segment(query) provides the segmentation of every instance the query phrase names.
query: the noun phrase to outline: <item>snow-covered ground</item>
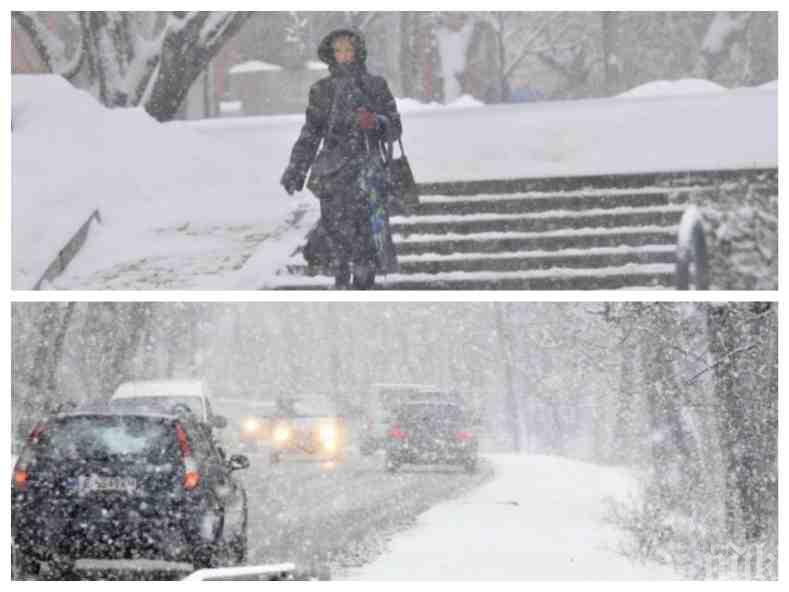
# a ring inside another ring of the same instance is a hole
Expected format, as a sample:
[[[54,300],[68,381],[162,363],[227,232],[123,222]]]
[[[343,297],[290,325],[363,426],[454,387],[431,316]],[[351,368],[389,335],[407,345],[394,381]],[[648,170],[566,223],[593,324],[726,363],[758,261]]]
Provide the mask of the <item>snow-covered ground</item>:
[[[355,580],[454,580],[458,581],[573,580],[637,580],[680,579],[680,575],[668,566],[633,562],[618,552],[624,541],[622,532],[604,520],[607,499],[629,500],[638,495],[637,483],[625,470],[594,465],[557,457],[517,455],[485,455],[494,466],[495,476],[492,481],[463,497],[437,505],[421,515],[415,527],[396,536],[391,542],[389,551],[367,566],[339,576]]]
[[[246,289],[260,287],[285,262],[318,215],[318,202],[306,192],[288,198],[278,183],[303,120],[303,115],[236,118],[158,124],[140,109],[106,109],[56,76],[12,76],[12,204],[13,289],[31,288],[59,250],[95,208],[100,210],[103,223],[94,227],[82,252],[51,288]],[[408,99],[400,102],[405,129],[404,142],[418,182],[512,177],[765,167],[777,167],[777,87],[772,83],[759,88],[726,90],[705,81],[672,82],[658,81],[630,91],[627,96],[603,99],[486,106],[463,96],[450,106],[420,105]]]

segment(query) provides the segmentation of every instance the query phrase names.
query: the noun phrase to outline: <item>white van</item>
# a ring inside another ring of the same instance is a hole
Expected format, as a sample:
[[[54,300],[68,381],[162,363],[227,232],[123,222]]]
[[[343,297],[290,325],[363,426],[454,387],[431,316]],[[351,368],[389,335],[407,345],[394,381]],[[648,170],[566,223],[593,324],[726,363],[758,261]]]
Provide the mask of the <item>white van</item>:
[[[150,380],[148,381],[135,381],[125,382],[119,385],[112,397],[113,401],[121,400],[133,404],[137,403],[144,404],[154,402],[159,407],[165,407],[170,410],[182,405],[193,413],[204,423],[212,427],[221,428],[225,427],[227,423],[226,418],[214,414],[211,409],[210,394],[207,383],[201,380]]]

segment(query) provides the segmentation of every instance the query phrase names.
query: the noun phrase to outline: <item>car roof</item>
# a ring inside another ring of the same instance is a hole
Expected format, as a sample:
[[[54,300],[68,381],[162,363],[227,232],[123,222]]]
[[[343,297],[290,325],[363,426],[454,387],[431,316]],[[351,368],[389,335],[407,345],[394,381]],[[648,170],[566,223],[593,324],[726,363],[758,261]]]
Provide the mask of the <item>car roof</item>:
[[[119,385],[113,395],[113,398],[151,397],[172,396],[193,396],[202,398],[206,398],[206,392],[204,382],[200,380],[151,380],[147,381],[135,381],[125,382]]]
[[[154,418],[187,420],[189,415],[172,412],[154,404],[141,406],[139,404],[132,407],[119,406],[117,402],[109,401],[90,403],[79,406],[75,409],[58,413],[55,417],[99,416],[149,417]]]

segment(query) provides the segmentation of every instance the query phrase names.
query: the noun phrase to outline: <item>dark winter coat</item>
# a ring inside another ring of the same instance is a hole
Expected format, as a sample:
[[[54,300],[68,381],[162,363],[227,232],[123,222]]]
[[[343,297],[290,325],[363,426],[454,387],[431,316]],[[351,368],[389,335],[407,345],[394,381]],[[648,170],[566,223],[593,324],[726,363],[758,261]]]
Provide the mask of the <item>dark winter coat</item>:
[[[387,256],[382,258],[375,248],[366,197],[363,170],[369,172],[370,158],[383,140],[394,142],[401,136],[402,128],[395,101],[384,78],[368,73],[365,65],[367,54],[364,38],[358,32],[342,29],[331,33],[319,44],[318,57],[329,66],[330,76],[316,82],[310,89],[305,123],[293,148],[289,164],[282,178],[282,184],[289,190],[303,188],[307,172],[311,170],[309,186],[321,200],[321,233],[311,233],[312,238],[322,236],[326,239],[319,244],[307,244],[304,253],[309,263],[331,259],[340,276],[352,262],[355,269],[375,268],[380,272],[396,271],[396,256],[390,236],[386,247]],[[334,56],[334,41],[341,36],[349,37],[354,47],[355,61],[351,64],[336,64]],[[329,174],[333,181],[324,185],[314,182],[320,178],[317,162],[339,163],[339,167],[328,167],[341,172]],[[359,126],[358,113],[361,109],[374,113],[378,123],[377,129],[365,130]]]
[[[329,66],[330,76],[322,79],[311,86],[309,93],[309,102],[306,112],[306,121],[293,148],[289,164],[283,177],[283,184],[288,177],[298,189],[302,189],[307,173],[315,161],[319,149],[332,152],[334,157],[351,167],[366,154],[367,146],[376,146],[382,138],[393,142],[401,136],[401,122],[393,96],[384,78],[368,73],[365,65],[367,56],[366,43],[357,31],[341,29],[328,34],[319,45],[318,57]],[[335,62],[333,45],[336,37],[349,36],[355,49],[355,62],[351,64],[339,64]],[[381,124],[377,130],[363,130],[358,126],[357,111],[362,108],[376,114]]]

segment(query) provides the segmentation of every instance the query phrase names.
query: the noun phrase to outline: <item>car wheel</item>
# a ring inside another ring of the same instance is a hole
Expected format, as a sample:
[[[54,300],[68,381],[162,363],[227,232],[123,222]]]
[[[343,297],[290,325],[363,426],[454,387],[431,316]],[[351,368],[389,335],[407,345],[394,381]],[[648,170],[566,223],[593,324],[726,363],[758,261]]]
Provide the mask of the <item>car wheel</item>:
[[[12,550],[12,573],[13,579],[18,580],[34,578],[40,574],[41,562],[36,559],[29,553],[17,548]]]
[[[245,565],[247,560],[248,540],[247,530],[248,524],[248,514],[245,501],[244,510],[244,519],[241,531],[234,539],[231,543],[231,549],[233,557],[237,565]]]
[[[270,457],[270,464],[278,464],[281,460],[281,453],[279,452],[271,452]]]
[[[245,565],[247,560],[247,551],[248,547],[246,530],[244,533],[237,536],[230,544],[233,560],[236,565],[241,566]]]
[[[212,568],[214,565],[214,560],[217,550],[214,544],[201,544],[194,549],[192,562],[195,570]]]

